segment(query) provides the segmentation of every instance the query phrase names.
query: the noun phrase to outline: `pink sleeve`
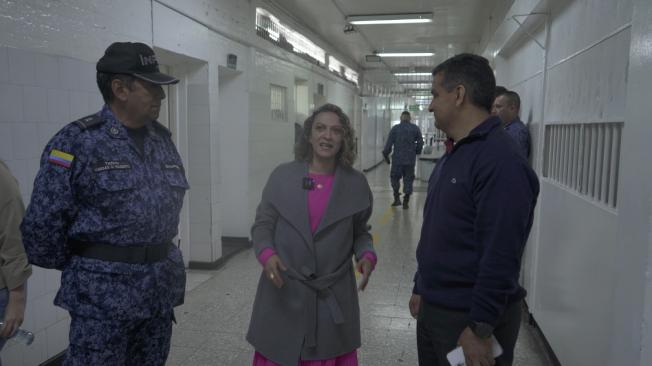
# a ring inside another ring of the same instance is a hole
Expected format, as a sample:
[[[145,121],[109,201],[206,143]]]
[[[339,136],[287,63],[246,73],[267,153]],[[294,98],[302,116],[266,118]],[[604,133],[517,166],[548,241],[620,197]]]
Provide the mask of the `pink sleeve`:
[[[370,261],[372,265],[372,270],[376,268],[375,267],[377,263],[377,257],[375,253],[371,251],[366,251],[362,254],[361,259],[366,259]]]
[[[272,256],[276,254],[276,251],[272,248],[266,248],[259,254],[258,259],[258,261],[262,264],[264,267],[268,259]]]

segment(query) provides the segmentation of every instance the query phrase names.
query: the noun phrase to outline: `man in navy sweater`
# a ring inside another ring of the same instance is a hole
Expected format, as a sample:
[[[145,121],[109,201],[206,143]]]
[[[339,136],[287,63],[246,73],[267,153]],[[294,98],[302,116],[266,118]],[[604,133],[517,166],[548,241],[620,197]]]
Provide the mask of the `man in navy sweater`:
[[[412,296],[409,303],[411,314],[417,318],[417,337],[420,366],[447,365],[446,354],[458,345],[462,345],[467,366],[511,365],[520,322],[521,304],[526,292],[519,284],[521,258],[530,230],[539,189],[537,176],[501,126],[500,118],[489,116],[494,96],[495,78],[487,60],[477,55],[460,54],[440,64],[433,70],[432,99],[429,109],[435,115],[435,126],[454,140],[454,147],[441,158],[430,177],[420,240],[417,250],[418,267]],[[494,360],[491,348],[493,334],[504,350],[503,355]]]

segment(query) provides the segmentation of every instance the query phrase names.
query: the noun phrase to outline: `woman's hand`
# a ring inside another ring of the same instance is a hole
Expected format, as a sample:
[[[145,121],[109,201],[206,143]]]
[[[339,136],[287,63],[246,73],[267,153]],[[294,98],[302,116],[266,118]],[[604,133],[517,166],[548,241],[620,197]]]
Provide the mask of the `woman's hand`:
[[[366,258],[364,258],[357,262],[356,266],[356,270],[362,274],[362,277],[360,281],[359,288],[358,286],[359,291],[364,291],[368,283],[370,277],[373,270],[373,266],[370,260]]]
[[[282,287],[284,283],[281,276],[281,271],[285,272],[287,269],[283,264],[280,259],[278,255],[275,254],[270,257],[265,264],[264,269],[266,273],[267,278],[272,281],[274,285],[278,288]]]

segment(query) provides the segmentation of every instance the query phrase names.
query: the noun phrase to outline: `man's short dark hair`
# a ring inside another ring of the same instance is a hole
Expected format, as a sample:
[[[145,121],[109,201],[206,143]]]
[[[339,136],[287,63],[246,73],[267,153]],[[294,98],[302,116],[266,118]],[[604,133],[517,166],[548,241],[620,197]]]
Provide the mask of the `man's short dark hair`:
[[[97,72],[96,79],[98,87],[102,95],[104,102],[107,104],[111,103],[115,97],[113,93],[111,85],[112,81],[116,79],[121,80],[126,83],[128,88],[130,88],[135,79],[134,77],[129,75],[123,74],[116,74],[100,72]]]
[[[410,116],[411,116],[410,112],[408,111],[404,111],[401,113],[401,117],[405,115]]]
[[[500,94],[500,95],[504,95],[507,101],[508,105],[514,105],[517,110],[520,110],[520,103],[521,105],[519,94],[513,91],[504,91],[506,92]]]
[[[508,89],[503,86],[497,85],[495,89],[495,98],[496,98],[501,95],[508,91]]]
[[[494,100],[496,87],[494,74],[486,58],[472,54],[464,53],[452,57],[440,64],[433,70],[432,76],[441,73],[443,78],[442,83],[443,87],[450,91],[458,85],[463,85],[466,90],[466,94],[472,104],[485,110],[490,111]]]

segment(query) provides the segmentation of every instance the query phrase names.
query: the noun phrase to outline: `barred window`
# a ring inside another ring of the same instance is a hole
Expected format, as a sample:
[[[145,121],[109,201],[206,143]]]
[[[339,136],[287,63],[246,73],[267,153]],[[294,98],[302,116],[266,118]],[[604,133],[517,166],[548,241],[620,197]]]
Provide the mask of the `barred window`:
[[[281,23],[278,18],[263,8],[256,8],[256,31],[257,35],[274,43],[278,46],[296,54],[309,61],[324,66],[326,59],[325,51],[319,47],[306,37],[285,24]]]
[[[287,88],[282,86],[272,84],[270,85],[271,105],[271,116],[272,120],[287,121]]]
[[[601,123],[550,124],[545,126],[545,145],[543,175],[548,178],[608,207],[617,208],[618,179],[623,122]]]

